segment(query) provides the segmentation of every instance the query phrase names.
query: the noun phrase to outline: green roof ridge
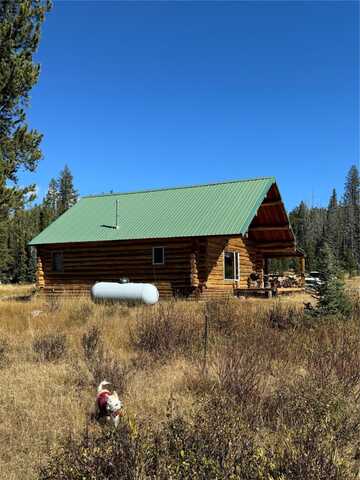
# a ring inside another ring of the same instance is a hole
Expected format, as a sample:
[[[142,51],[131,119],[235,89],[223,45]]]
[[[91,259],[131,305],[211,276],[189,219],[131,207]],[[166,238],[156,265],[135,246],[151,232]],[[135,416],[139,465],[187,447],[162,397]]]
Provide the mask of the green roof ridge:
[[[85,196],[33,239],[29,245],[60,244],[82,242],[113,241],[201,236],[245,234],[257,211],[272,185],[276,182],[274,177],[262,177],[245,180],[234,180],[187,186],[89,196]],[[115,198],[122,197],[119,207],[119,229],[112,228],[115,223]]]
[[[176,190],[196,188],[211,186],[239,183],[255,181],[268,180],[272,180],[274,184],[276,180],[274,176],[266,176],[262,177],[256,177],[248,179],[239,179],[235,180],[223,181],[201,184],[185,185],[181,186],[167,187],[151,189],[140,190],[124,192],[118,192],[98,194],[94,194],[84,195],[80,197],[84,199],[87,198],[92,198],[125,195],[146,193],[167,191],[172,190]]]

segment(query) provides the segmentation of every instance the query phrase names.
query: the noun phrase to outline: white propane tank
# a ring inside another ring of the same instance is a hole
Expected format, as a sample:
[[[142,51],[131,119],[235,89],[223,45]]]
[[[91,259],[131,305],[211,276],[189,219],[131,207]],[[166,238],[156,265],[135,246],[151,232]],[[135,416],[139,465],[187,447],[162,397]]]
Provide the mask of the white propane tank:
[[[140,283],[128,283],[106,282],[98,282],[93,285],[91,289],[91,295],[93,299],[102,301],[106,300],[121,301],[141,301],[147,304],[154,304],[158,302],[159,298],[159,293],[156,287],[152,284]]]

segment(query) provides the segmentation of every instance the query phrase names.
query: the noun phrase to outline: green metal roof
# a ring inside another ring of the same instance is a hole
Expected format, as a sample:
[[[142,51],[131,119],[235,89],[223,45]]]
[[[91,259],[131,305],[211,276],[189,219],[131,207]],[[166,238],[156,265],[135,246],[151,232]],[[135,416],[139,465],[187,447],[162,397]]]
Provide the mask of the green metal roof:
[[[274,177],[263,178],[186,187],[84,197],[32,240],[29,245],[77,242],[104,241],[197,236],[245,234],[252,220],[270,188],[275,181]],[[114,228],[116,220],[116,200],[118,200],[118,229]]]

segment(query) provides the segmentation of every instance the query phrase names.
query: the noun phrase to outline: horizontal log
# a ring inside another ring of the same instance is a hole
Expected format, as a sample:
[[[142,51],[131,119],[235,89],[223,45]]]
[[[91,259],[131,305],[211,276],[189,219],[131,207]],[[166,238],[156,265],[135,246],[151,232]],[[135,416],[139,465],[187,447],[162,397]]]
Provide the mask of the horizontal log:
[[[76,261],[72,261],[64,259],[63,263],[63,267],[69,269],[73,268],[86,270],[87,268],[92,269],[99,267],[108,267],[111,269],[115,269],[132,268],[142,270],[143,268],[148,269],[159,270],[170,269],[175,271],[179,268],[186,268],[190,269],[191,267],[189,259],[178,258],[172,261],[167,261],[163,264],[154,264],[150,261],[146,261],[134,259],[126,262],[115,259],[113,261],[97,259],[91,259],[82,262]],[[52,263],[46,263],[46,272],[52,271]]]
[[[250,227],[249,231],[251,232],[266,231],[280,231],[287,230],[291,227],[287,224],[279,226],[279,225],[274,226],[268,225],[262,225],[254,226]]]
[[[258,247],[260,250],[265,248],[282,247],[286,248],[287,247],[294,247],[294,242],[287,242],[283,241],[285,242],[259,242]]]
[[[261,205],[261,207],[270,207],[279,206],[283,206],[283,202],[281,200],[277,200],[275,201],[264,201]]]

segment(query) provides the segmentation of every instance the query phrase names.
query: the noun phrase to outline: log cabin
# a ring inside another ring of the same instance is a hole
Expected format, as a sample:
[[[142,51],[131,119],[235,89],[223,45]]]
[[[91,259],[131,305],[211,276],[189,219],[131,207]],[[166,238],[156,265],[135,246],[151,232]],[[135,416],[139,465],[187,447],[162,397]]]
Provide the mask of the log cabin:
[[[37,250],[37,286],[44,294],[62,294],[77,295],[88,292],[96,281],[118,281],[125,276],[133,282],[151,283],[157,286],[161,299],[176,296],[192,298],[208,298],[229,295],[240,295],[258,291],[270,292],[271,288],[267,280],[269,258],[298,257],[304,279],[304,254],[297,248],[295,237],[275,179],[271,177],[174,188],[115,194],[96,195],[84,197],[51,224],[29,243]]]

